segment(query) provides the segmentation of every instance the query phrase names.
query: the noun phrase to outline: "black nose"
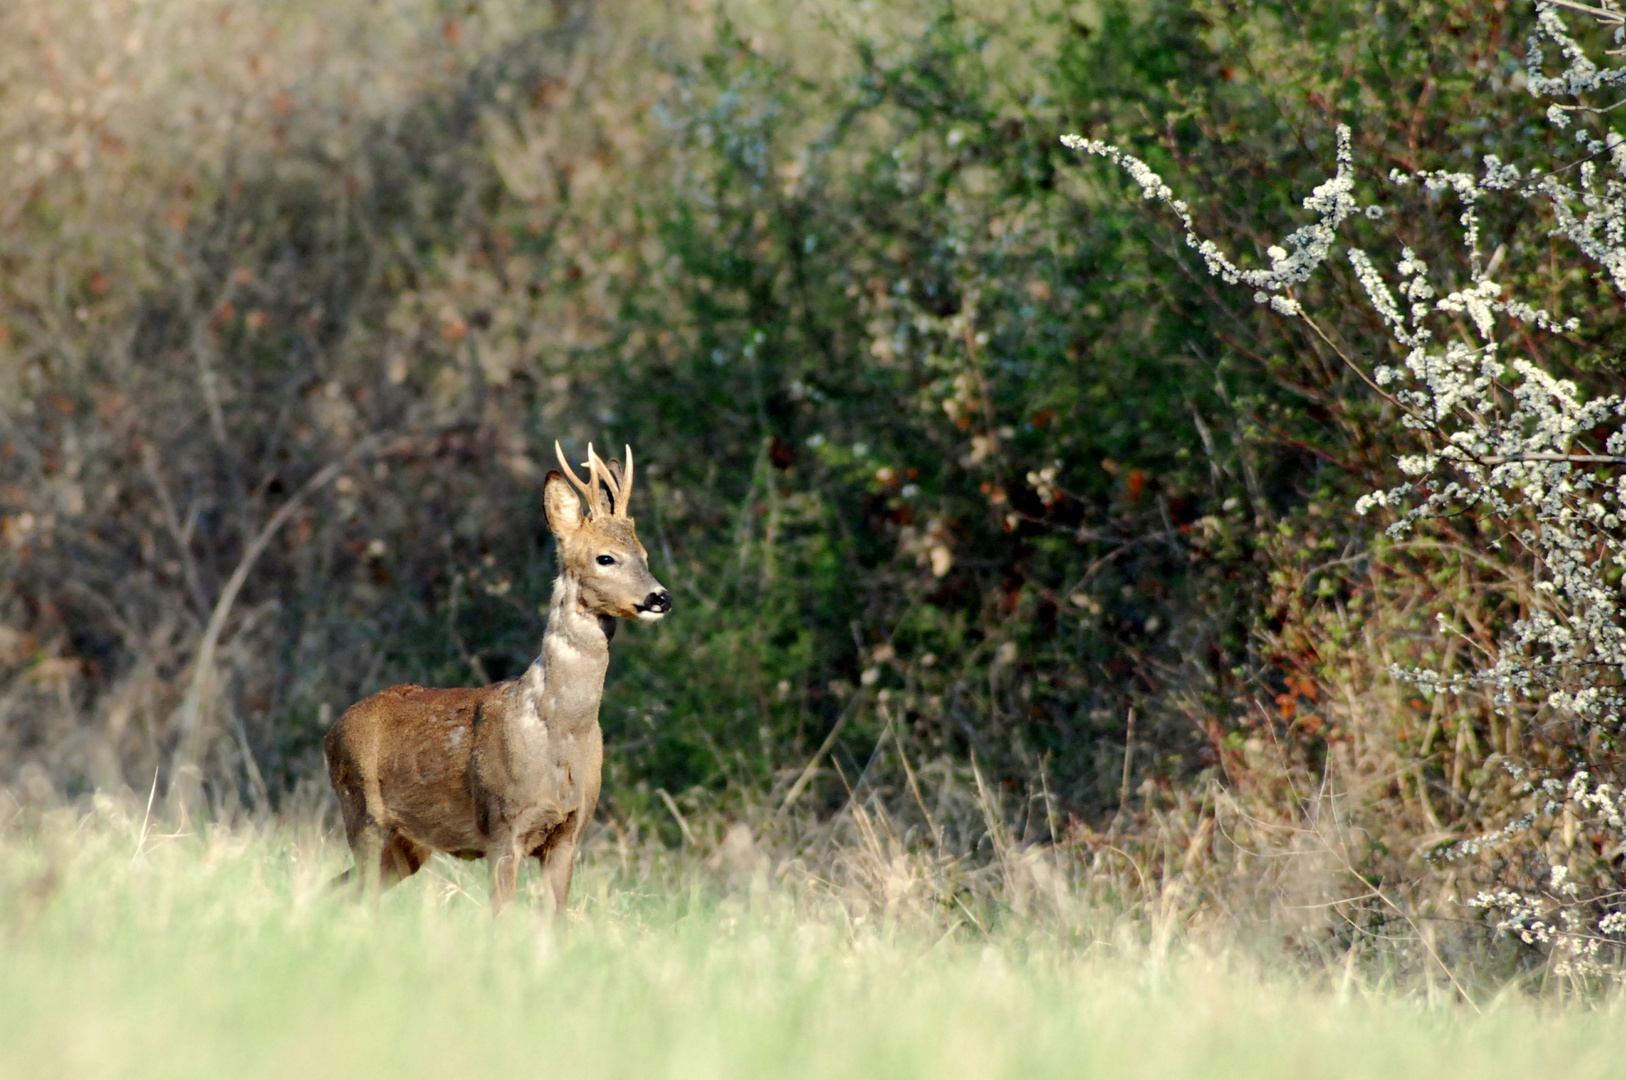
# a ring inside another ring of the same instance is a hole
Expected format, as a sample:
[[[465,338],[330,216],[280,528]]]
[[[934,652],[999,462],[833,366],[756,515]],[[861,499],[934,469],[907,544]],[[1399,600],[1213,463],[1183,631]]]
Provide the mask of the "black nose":
[[[672,606],[672,597],[669,592],[662,590],[648,595],[643,605],[644,610],[660,613],[668,612]]]

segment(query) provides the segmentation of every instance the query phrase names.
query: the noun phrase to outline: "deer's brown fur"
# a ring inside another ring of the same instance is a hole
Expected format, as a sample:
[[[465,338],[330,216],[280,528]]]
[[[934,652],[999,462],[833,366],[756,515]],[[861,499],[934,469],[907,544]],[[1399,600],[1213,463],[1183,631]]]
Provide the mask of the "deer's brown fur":
[[[598,713],[616,618],[660,619],[671,607],[671,596],[652,576],[627,507],[634,479],[630,447],[624,476],[617,462],[604,463],[589,447],[589,482],[580,481],[555,445],[566,474],[549,472],[543,489],[547,520],[559,543],[561,566],[539,655],[521,677],[475,689],[432,689],[410,684],[390,687],[348,708],[324,741],[329,771],[364,888],[386,887],[416,872],[434,851],[490,862],[494,907],[501,908],[514,894],[519,860],[535,855],[558,910],[566,903],[577,846],[599,796],[603,749]],[[584,518],[577,490],[588,498],[589,510]]]

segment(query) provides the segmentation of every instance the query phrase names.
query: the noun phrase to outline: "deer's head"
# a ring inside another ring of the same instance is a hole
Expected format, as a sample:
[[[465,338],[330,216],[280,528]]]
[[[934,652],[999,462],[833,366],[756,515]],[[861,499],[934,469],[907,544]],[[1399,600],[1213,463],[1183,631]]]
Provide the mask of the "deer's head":
[[[672,596],[649,571],[646,551],[636,536],[634,519],[627,513],[634,475],[632,452],[627,446],[625,473],[617,461],[605,462],[588,446],[588,481],[580,480],[556,441],[556,454],[563,472],[549,471],[544,485],[544,504],[549,527],[558,539],[565,572],[577,579],[582,610],[595,615],[657,621],[672,608]],[[577,492],[586,498],[588,508],[585,516]]]

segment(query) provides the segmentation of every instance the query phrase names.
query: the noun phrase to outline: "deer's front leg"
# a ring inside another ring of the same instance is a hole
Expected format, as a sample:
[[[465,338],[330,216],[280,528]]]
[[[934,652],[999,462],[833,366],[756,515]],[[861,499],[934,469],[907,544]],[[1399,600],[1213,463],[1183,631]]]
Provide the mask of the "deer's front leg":
[[[573,873],[573,868],[577,847],[574,836],[568,836],[548,846],[539,856],[542,875],[552,897],[555,917],[560,920],[564,919]]]
[[[494,912],[500,912],[515,895],[520,854],[517,848],[517,840],[512,824],[502,819],[492,825],[487,856],[492,878],[492,902]]]

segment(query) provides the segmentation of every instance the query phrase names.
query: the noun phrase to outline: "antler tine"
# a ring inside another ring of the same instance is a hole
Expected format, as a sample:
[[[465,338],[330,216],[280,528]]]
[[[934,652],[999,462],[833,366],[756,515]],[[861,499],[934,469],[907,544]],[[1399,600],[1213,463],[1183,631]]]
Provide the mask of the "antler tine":
[[[625,516],[630,516],[627,509],[630,504],[630,497],[633,486],[634,470],[633,453],[629,444],[624,446],[626,461],[625,473],[621,485],[620,499],[618,501],[618,512]]]
[[[582,481],[568,462],[560,444],[556,439],[555,447],[557,459],[565,475],[579,492],[588,498],[590,504],[595,505],[595,494],[591,485]]]
[[[613,495],[615,489],[613,479],[606,484],[606,478],[610,476],[608,468],[593,448],[593,444],[589,442],[587,446],[590,490],[589,497],[591,515],[595,517],[606,516],[605,499],[605,487],[608,486]]]
[[[612,516],[623,516],[623,487],[619,468],[613,469],[602,457],[598,456],[589,443],[589,454],[590,462],[595,470],[595,484],[602,484],[601,497],[605,490],[610,495]]]

